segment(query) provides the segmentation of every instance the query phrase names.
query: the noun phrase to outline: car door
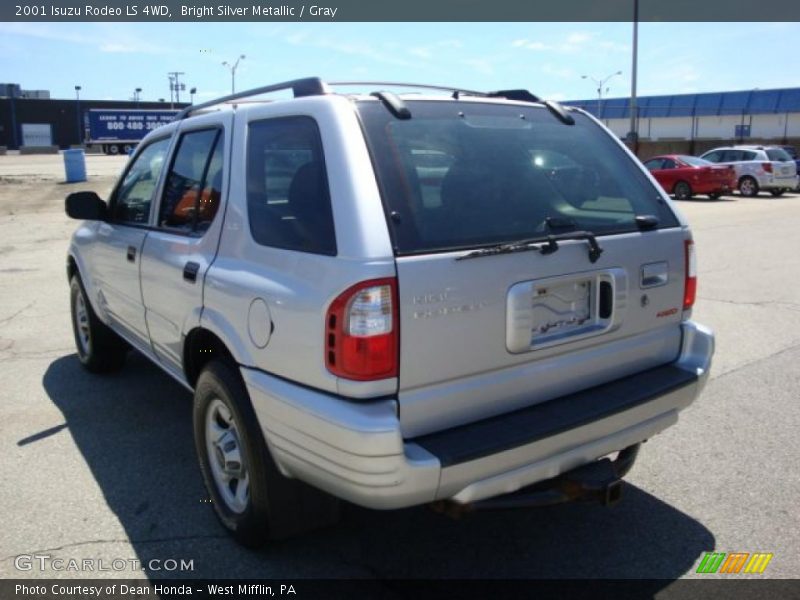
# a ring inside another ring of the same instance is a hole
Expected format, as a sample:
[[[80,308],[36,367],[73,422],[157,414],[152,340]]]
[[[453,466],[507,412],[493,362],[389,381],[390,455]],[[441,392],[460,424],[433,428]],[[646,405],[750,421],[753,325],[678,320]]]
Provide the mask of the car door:
[[[98,225],[94,242],[90,254],[91,268],[99,307],[108,318],[110,325],[135,342],[145,346],[149,345],[140,285],[140,262],[142,247],[147,236],[151,209],[160,181],[171,138],[167,136],[151,141],[138,152],[111,196],[108,219]]]
[[[660,177],[661,176],[662,187],[669,193],[672,193],[675,185],[679,178],[679,173],[676,162],[672,159],[668,158],[664,158],[662,162]]]
[[[230,147],[231,113],[194,117],[180,126],[157,209],[156,225],[147,237],[142,253],[142,292],[146,320],[154,352],[166,367],[181,374],[183,338],[199,322],[203,304],[203,282],[206,271],[216,255],[221,227],[222,206],[228,168],[226,150]]]

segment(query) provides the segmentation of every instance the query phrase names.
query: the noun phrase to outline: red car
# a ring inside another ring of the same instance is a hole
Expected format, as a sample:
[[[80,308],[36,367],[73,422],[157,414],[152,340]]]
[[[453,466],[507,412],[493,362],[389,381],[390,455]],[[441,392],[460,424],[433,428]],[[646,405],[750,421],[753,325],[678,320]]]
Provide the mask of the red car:
[[[654,157],[645,161],[644,165],[666,191],[681,200],[689,199],[696,194],[706,194],[712,199],[717,199],[724,194],[736,189],[737,185],[736,175],[734,167],[730,165],[718,165],[697,157],[684,155],[664,155]]]

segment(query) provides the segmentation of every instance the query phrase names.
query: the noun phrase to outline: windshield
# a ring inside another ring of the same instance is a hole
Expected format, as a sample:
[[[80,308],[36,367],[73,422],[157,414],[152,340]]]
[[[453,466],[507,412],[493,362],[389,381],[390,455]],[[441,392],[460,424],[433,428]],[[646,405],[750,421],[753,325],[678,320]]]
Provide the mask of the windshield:
[[[683,162],[691,166],[699,167],[711,165],[711,162],[702,158],[691,156],[682,155],[677,157]]]
[[[385,205],[397,254],[451,250],[494,244],[575,230],[588,230],[598,235],[637,231],[636,215],[656,215],[661,228],[678,226],[678,222],[656,188],[613,138],[587,117],[574,111],[575,125],[567,126],[544,108],[450,101],[407,101],[412,119],[397,120],[380,102],[364,100],[357,103]]]

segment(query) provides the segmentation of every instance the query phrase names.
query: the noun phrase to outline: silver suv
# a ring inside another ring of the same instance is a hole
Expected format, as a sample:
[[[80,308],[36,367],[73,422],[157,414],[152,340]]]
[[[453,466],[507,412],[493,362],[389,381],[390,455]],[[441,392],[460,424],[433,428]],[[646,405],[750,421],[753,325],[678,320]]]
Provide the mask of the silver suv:
[[[149,134],[136,150],[107,203],[90,191],[71,194],[65,204],[70,217],[86,220],[72,237],[67,264],[75,338],[80,362],[93,373],[119,369],[133,347],[194,393],[194,432],[201,471],[218,517],[240,542],[251,546],[335,520],[339,498],[379,510],[437,502],[446,508],[491,502],[496,506],[530,505],[588,495],[613,504],[641,443],[670,426],[703,389],[713,353],[713,333],[690,320],[697,282],[694,247],[688,225],[649,173],[611,133],[587,113],[548,102],[521,90],[487,93],[441,88],[446,94],[332,94],[332,85],[313,78],[259,88],[186,109],[174,122]],[[239,100],[281,90],[293,90],[294,98],[267,102]]]
[[[762,190],[769,191],[773,196],[777,197],[788,191],[794,190],[798,185],[798,177],[796,164],[789,154],[781,146],[761,146],[740,145],[736,146],[715,148],[701,155],[703,159],[716,163],[733,165],[736,171],[739,192],[744,196],[755,197]]]

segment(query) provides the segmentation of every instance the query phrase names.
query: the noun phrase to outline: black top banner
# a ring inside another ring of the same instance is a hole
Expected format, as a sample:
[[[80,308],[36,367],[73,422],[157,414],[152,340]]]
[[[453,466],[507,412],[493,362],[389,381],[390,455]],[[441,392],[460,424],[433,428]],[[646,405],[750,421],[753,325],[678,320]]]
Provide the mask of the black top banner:
[[[671,0],[562,0],[555,1],[507,0],[405,0],[392,2],[361,0],[319,0],[320,4],[291,0],[154,0],[147,2],[136,0],[14,0],[0,3],[0,21],[82,22],[86,21],[145,22],[195,21],[212,22],[279,22],[302,21],[335,22],[502,22],[514,21],[531,22],[621,22],[637,20],[647,22],[800,21],[800,2],[793,0]]]

